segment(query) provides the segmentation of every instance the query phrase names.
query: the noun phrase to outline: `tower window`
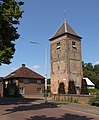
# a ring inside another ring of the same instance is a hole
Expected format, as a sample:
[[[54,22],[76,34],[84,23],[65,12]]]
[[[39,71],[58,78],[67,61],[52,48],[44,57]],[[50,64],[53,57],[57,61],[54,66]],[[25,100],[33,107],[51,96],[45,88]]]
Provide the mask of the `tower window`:
[[[58,42],[57,45],[57,49],[60,49],[60,42]]]
[[[72,47],[76,49],[76,42],[72,41]]]
[[[59,59],[59,55],[58,53],[58,57]]]
[[[58,70],[60,70],[60,66],[58,64]]]

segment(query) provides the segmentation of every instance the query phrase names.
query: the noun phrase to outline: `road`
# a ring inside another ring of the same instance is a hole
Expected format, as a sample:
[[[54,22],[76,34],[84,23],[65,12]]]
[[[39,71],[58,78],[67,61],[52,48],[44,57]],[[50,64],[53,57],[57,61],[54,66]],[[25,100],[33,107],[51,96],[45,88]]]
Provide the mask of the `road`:
[[[73,110],[71,109],[58,107],[55,105],[48,104],[42,103],[44,102],[40,99],[25,99],[21,98],[23,99],[18,98],[20,99],[14,98],[3,98],[1,99],[0,97],[0,120],[99,120],[99,116],[94,114],[87,113]]]

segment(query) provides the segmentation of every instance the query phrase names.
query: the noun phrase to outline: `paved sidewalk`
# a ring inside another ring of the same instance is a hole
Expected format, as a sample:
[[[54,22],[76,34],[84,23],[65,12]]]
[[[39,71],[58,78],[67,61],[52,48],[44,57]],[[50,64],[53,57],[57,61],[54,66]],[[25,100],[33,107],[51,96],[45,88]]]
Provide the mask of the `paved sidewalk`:
[[[50,101],[49,103],[51,104],[55,104],[59,107],[66,108],[79,111],[85,112],[93,114],[99,115],[99,107],[88,105],[90,104],[83,104],[75,103],[61,102]]]
[[[69,102],[58,102],[54,101],[50,98],[48,98],[48,103],[51,104],[55,104],[59,107],[66,108],[79,111],[85,112],[93,114],[99,115],[99,107],[94,106],[87,104],[71,103]]]
[[[90,104],[81,104],[77,103],[63,102],[59,102],[53,101],[51,97],[47,97],[48,104],[57,105],[59,107],[66,108],[79,111],[85,112],[93,114],[99,115],[99,107],[88,105]],[[45,97],[36,97],[38,98],[34,98],[36,99],[35,104],[44,103],[45,103]],[[38,99],[38,100],[37,101],[37,99]],[[34,104],[34,101],[33,102]]]
[[[89,113],[99,115],[99,107],[97,107],[85,104],[77,104],[73,103],[70,103],[62,105],[63,108],[66,108],[64,107],[75,110]]]
[[[52,100],[51,97],[48,97],[47,99],[48,103],[47,104],[55,105],[56,106],[57,104],[58,107],[72,109],[73,110],[85,112],[93,114],[99,115],[99,107],[92,106],[87,104],[72,103],[66,102],[57,102]],[[21,98],[23,99],[19,98],[21,99],[13,98],[8,99],[4,98],[0,99],[0,101],[1,105],[5,104],[4,105],[16,104],[20,104],[33,103],[33,104],[36,103],[34,104],[44,103],[45,102],[45,98],[43,97],[41,98],[35,98],[29,99],[25,99]]]

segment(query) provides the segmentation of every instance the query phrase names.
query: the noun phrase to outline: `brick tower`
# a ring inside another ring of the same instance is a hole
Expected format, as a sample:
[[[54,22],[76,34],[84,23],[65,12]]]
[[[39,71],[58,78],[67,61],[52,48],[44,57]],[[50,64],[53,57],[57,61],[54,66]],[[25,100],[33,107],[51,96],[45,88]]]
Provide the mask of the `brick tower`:
[[[50,39],[50,56],[51,72],[50,76],[51,80],[51,90],[52,94],[58,94],[59,87],[61,84],[63,88],[64,87],[62,91],[64,90],[64,93],[68,93],[68,87],[69,81],[74,81],[74,83],[76,87],[76,92],[78,95],[81,87],[81,81],[83,77],[82,67],[82,63],[81,46],[81,37],[75,33],[75,32],[72,28],[67,22],[65,19],[64,21],[60,27],[56,32]]]

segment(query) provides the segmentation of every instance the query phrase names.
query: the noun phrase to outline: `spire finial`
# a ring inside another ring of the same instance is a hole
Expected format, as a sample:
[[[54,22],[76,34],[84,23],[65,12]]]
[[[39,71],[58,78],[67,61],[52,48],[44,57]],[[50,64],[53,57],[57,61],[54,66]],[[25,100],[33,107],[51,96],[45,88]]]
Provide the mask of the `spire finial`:
[[[65,32],[67,32],[66,20],[66,10],[64,10],[64,20]]]
[[[64,10],[64,19],[66,22],[66,10]]]

